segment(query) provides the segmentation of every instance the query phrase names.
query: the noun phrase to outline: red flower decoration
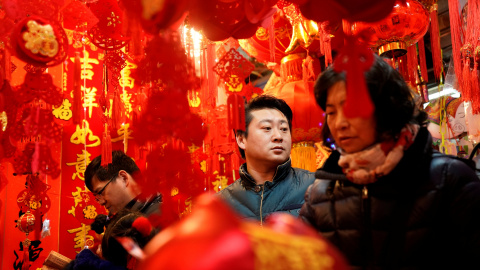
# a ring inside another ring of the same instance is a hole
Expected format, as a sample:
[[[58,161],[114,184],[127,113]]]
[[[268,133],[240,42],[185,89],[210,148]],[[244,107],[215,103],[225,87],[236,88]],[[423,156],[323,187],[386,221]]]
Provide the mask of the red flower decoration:
[[[30,16],[18,22],[12,34],[12,47],[13,47],[17,57],[26,62],[38,66],[53,66],[62,62],[67,57],[68,40],[62,27],[53,21],[48,21],[40,17]]]

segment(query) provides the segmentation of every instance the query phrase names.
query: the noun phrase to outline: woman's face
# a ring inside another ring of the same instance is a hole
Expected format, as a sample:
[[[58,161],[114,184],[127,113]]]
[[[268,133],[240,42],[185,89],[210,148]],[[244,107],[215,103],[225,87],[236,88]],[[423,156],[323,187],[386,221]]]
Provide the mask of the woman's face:
[[[376,139],[376,122],[373,115],[369,118],[360,118],[362,117],[348,118],[344,116],[343,107],[346,100],[346,86],[344,81],[339,81],[332,86],[328,91],[327,95],[326,106],[327,124],[336,143],[336,145],[348,153],[353,153],[362,150],[375,143]]]

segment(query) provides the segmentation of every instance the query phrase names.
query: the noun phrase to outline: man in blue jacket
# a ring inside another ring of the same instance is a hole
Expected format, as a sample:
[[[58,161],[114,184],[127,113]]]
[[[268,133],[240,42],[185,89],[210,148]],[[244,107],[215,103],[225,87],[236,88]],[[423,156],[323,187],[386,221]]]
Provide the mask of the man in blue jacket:
[[[292,110],[284,100],[264,95],[253,99],[245,106],[246,131],[236,130],[236,139],[240,152],[246,163],[242,164],[239,170],[240,178],[224,189],[218,194],[235,209],[237,213],[246,218],[257,219],[262,224],[266,216],[274,212],[287,212],[297,217],[299,210],[304,202],[304,194],[309,185],[315,181],[313,172],[291,167],[290,155],[292,144],[291,132],[292,126]]]

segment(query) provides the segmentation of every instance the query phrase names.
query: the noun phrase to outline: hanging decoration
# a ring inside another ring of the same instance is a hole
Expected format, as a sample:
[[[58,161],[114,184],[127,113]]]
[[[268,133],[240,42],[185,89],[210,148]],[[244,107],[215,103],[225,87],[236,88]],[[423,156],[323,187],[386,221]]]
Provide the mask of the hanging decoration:
[[[246,59],[238,52],[232,47],[217,63],[213,68],[217,75],[224,81],[228,88],[228,92],[242,92],[243,88],[245,84],[244,79],[249,76],[254,69],[254,65]]]
[[[280,68],[281,82],[276,86],[271,88],[265,87],[265,94],[272,95],[285,100],[292,110],[295,116],[292,122],[292,153],[291,151],[292,166],[313,171],[317,169],[315,157],[315,152],[314,143],[320,141],[321,126],[323,122],[324,114],[315,101],[313,90],[314,81],[319,72],[319,68],[315,70],[312,66],[319,65],[318,60],[310,66],[309,63],[314,59],[304,53],[289,54],[282,59]]]
[[[339,23],[342,19],[354,22],[355,21],[376,22],[384,18],[390,14],[395,5],[395,0],[384,0],[380,1],[372,0],[363,1],[349,0],[326,0],[322,1],[310,0],[290,0],[293,4],[298,4],[301,12],[308,19],[319,22],[325,21],[329,21],[332,23]]]
[[[371,35],[368,41],[362,40],[382,56],[386,56],[390,58],[397,57],[405,54],[408,47],[414,44],[425,35],[428,29],[429,17],[429,12],[422,3],[415,0],[397,0],[391,13],[385,18],[379,21],[371,23],[355,22],[352,25],[352,34],[357,35],[363,31],[368,31]]]
[[[68,44],[66,35],[62,27],[55,22],[49,22],[39,17],[32,16],[25,18],[16,24],[11,36],[12,47],[17,57],[22,60],[33,65],[42,67],[58,65],[66,58],[67,54]]]
[[[276,11],[273,7],[278,0],[262,0],[258,1],[244,0],[234,0],[230,1],[214,0],[207,0],[205,1],[198,1],[191,7],[189,15],[189,20],[192,26],[198,30],[201,30],[208,39],[214,41],[220,41],[232,37],[238,39],[243,39],[248,38],[254,35],[258,27],[264,22],[268,25],[271,15]],[[250,13],[247,17],[246,13]]]
[[[28,238],[29,233],[35,229],[35,216],[29,212],[28,212],[19,217],[17,221],[17,226],[20,230],[26,234],[26,238],[22,243],[24,255],[23,253],[23,261],[22,270],[27,270],[30,268],[29,253],[29,249],[31,242]]]
[[[123,20],[123,13],[116,0],[99,0],[88,5],[92,13],[98,18],[99,22],[94,26],[88,30],[88,35],[91,42],[97,46],[97,47],[107,51],[113,51],[118,50],[127,45],[129,38],[122,34]]]

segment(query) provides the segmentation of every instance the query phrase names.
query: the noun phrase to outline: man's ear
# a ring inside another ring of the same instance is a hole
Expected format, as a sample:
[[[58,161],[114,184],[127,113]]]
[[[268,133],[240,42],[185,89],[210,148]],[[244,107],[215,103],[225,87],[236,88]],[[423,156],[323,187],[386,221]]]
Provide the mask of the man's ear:
[[[122,181],[124,181],[126,186],[128,186],[130,183],[132,178],[130,174],[124,170],[120,170],[119,173],[120,178],[121,176]]]
[[[246,138],[244,133],[242,132],[238,132],[237,130],[236,134],[236,138],[237,144],[241,149],[245,150],[245,146]]]

